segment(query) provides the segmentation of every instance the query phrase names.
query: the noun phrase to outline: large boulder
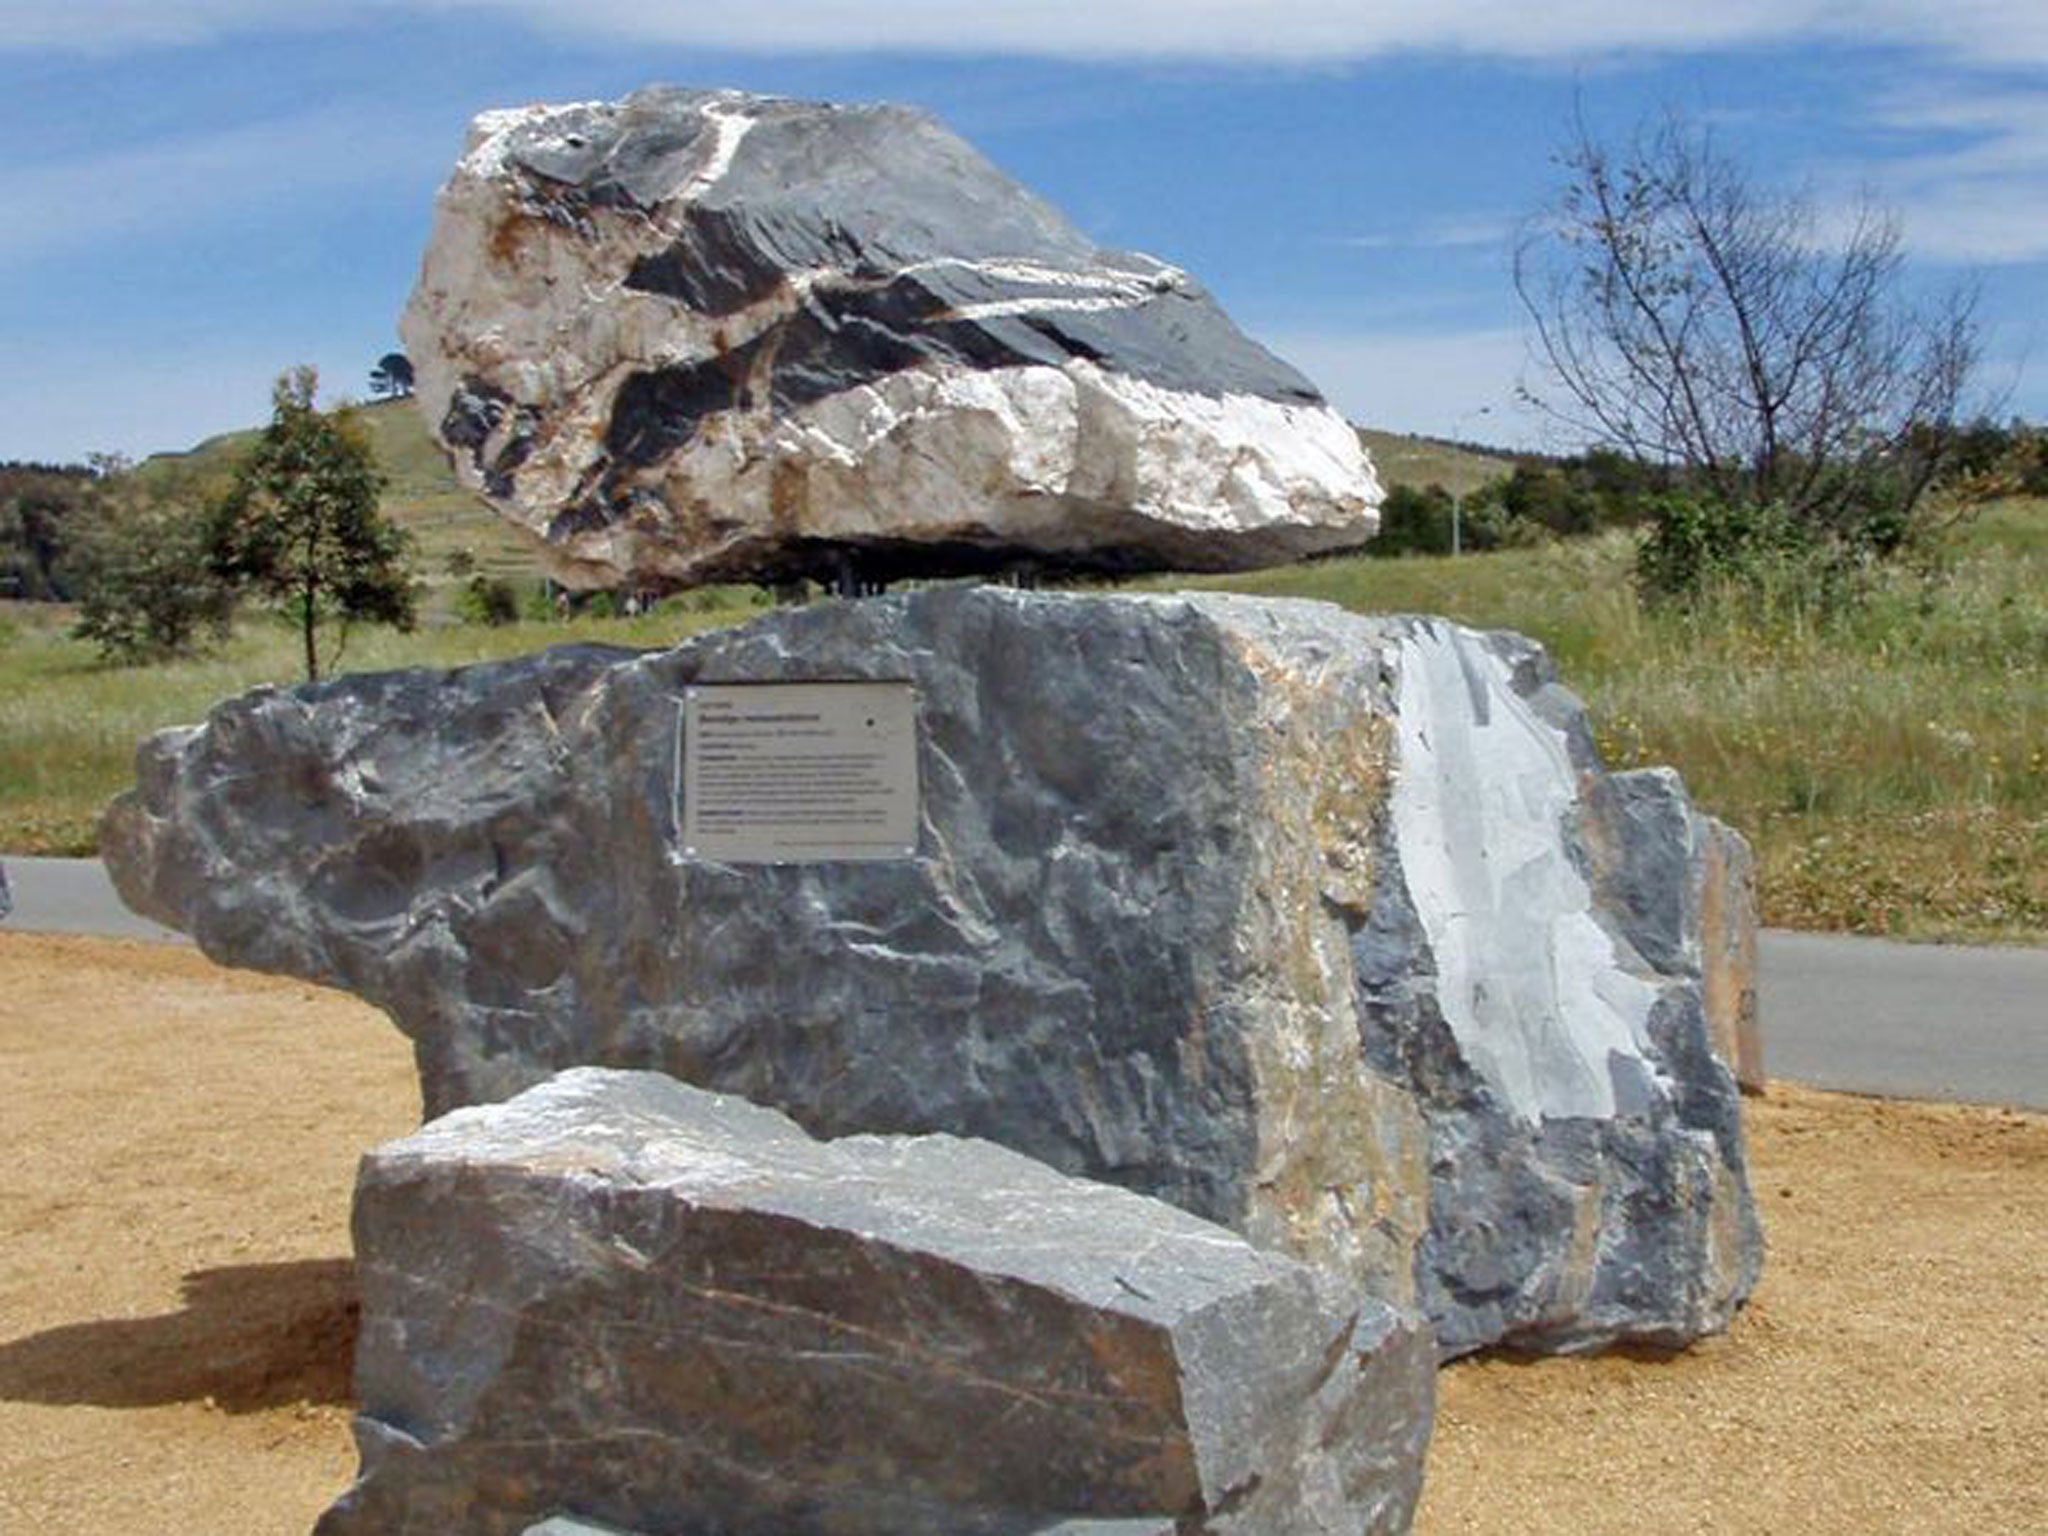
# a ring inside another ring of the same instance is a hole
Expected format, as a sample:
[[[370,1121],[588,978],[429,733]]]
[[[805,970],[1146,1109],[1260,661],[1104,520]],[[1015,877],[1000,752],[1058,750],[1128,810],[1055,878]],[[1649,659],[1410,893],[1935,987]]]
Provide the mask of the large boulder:
[[[653,89],[620,102],[486,112],[439,200],[434,230],[402,328],[422,405],[463,480],[539,539],[556,572],[576,586],[940,574],[1030,565],[1049,569],[1228,568],[1275,563],[1369,538],[1381,493],[1353,432],[1300,374],[1245,337],[1188,274],[1147,256],[1104,250],[928,116],[902,107],[827,106],[724,92]]]
[[[1430,1312],[1448,1354],[1497,1342],[1568,1350],[1628,1339],[1673,1344],[1725,1325],[1761,1261],[1724,1018],[1740,990],[1709,986],[1704,860],[1733,837],[1690,808],[1674,775],[1605,773],[1580,710],[1530,642],[1426,619],[1355,616],[1321,604],[1215,596],[1056,596],[954,588],[787,611],[656,654],[579,647],[457,672],[408,672],[253,693],[142,749],[139,787],[109,813],[101,848],[129,904],[191,933],[215,959],[347,987],[386,1009],[415,1043],[428,1111],[505,1097],[578,1063],[642,1067],[782,1108],[815,1134],[948,1132],[997,1141],[1067,1172],[1137,1189]],[[859,856],[754,863],[710,817],[715,793],[772,809],[786,788],[774,761],[731,764],[702,702],[727,686],[867,679],[907,697],[908,820]],[[1728,886],[1713,921],[1744,927]]]
[[[1151,1199],[1066,1176],[992,1144],[949,1137],[810,1139],[783,1115],[649,1074],[578,1068],[503,1105],[458,1111],[364,1159],[354,1221],[364,1311],[357,1365],[361,1477],[317,1528],[324,1536],[512,1536],[553,1515],[653,1532],[764,1536],[1026,1536],[1077,1518],[1137,1520],[1193,1536],[1351,1536],[1406,1530],[1420,1487],[1436,1365],[1427,1327],[1337,1280]]]
[[[1028,1536],[1182,1536],[1182,1529],[1174,1519],[1141,1517],[1133,1519],[1087,1519],[1063,1520],[1034,1529]],[[552,1516],[522,1532],[520,1536],[651,1536],[647,1533],[625,1531],[617,1527],[601,1526],[570,1516]]]

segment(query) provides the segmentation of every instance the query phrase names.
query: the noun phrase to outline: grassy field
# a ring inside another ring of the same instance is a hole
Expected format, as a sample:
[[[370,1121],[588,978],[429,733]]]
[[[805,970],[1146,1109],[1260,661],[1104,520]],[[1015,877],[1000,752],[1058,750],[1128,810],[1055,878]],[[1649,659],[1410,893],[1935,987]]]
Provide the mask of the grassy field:
[[[1192,584],[1330,600],[1360,610],[1439,612],[1473,624],[1519,629],[1545,642],[1590,708],[1610,763],[1674,763],[1702,802],[1743,829],[1759,847],[1768,919],[1783,925],[1911,936],[2048,942],[2048,501],[1996,506],[1945,547],[1941,560],[1885,572],[1860,610],[1830,619],[1758,592],[1736,593],[1686,616],[1649,611],[1634,598],[1627,536],[1453,559],[1338,560]],[[261,620],[247,622],[220,655],[142,672],[105,668],[65,633],[57,610],[0,607],[0,850],[86,853],[101,804],[127,783],[135,739],[162,725],[195,719],[224,694],[296,676],[293,637]],[[387,504],[420,535],[430,566],[458,547],[473,551],[483,570],[523,576],[536,570],[520,541],[454,485],[407,401],[366,410],[392,485]],[[753,612],[745,593],[729,591],[637,620],[358,634],[344,666],[456,665],[573,638],[651,645]],[[1499,462],[1423,440],[1367,434],[1389,481],[1484,477]],[[180,456],[188,463],[221,463],[242,439],[229,437]]]
[[[302,676],[296,631],[259,618],[242,622],[229,646],[207,657],[146,668],[116,668],[99,663],[91,647],[66,635],[67,612],[47,605],[0,603],[0,852],[89,855],[94,849],[97,818],[109,798],[132,785],[133,750],[142,736],[169,725],[197,721],[219,700],[264,683],[292,683]],[[649,647],[669,643],[699,629],[734,622],[754,609],[671,609],[633,619],[579,618],[569,623],[525,623],[501,627],[431,625],[409,636],[382,629],[357,629],[335,671],[370,671],[412,666],[455,666],[526,653],[569,640]]]
[[[1448,560],[1338,561],[1191,584],[1331,600],[1358,610],[1436,612],[1481,626],[1515,628],[1543,641],[1590,710],[1610,765],[1675,764],[1699,801],[1742,829],[1758,848],[1766,918],[1777,925],[1922,938],[2048,943],[2048,501],[2008,501],[1984,512],[1934,559],[1880,573],[1865,604],[1831,618],[1754,590],[1727,594],[1687,615],[1646,610],[1630,586],[1628,536]]]

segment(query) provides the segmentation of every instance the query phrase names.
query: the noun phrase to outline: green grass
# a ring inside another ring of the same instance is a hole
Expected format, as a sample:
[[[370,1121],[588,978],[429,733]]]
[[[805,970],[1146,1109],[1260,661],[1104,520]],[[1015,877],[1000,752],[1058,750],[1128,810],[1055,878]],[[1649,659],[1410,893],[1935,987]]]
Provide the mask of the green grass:
[[[1700,799],[1749,833],[1760,851],[1767,915],[1786,925],[1911,937],[2048,940],[2048,537],[2048,503],[2009,504],[1978,523],[1939,567],[1884,572],[1864,605],[1827,619],[1753,593],[1729,594],[1693,618],[1648,618],[1640,656],[1589,671],[1582,682],[1612,758],[1679,764]]]
[[[1765,917],[1778,925],[1928,939],[2048,942],[2048,501],[2009,501],[1991,509],[1952,537],[1940,558],[1879,572],[1862,606],[1825,616],[1773,592],[1723,592],[1690,614],[1645,609],[1628,582],[1632,546],[1627,536],[1459,559],[1343,560],[1190,584],[1322,599],[1363,611],[1436,611],[1475,625],[1518,629],[1544,642],[1590,709],[1604,756],[1618,768],[1663,762],[1679,767],[1697,800],[1748,834],[1759,852]]]
[[[1450,559],[1340,559],[1233,577],[1149,581],[1325,599],[1360,611],[1438,612],[1475,625],[1518,629],[1548,644],[1566,680],[1587,701],[1604,754],[1615,767],[1667,762],[1681,769],[1697,800],[1746,831],[1759,849],[1766,917],[1777,924],[1911,937],[2048,942],[2048,502],[2011,501],[1994,508],[1948,541],[1942,557],[1879,573],[1863,606],[1830,617],[1773,592],[1726,593],[1688,614],[1645,609],[1630,584],[1628,536]],[[65,633],[55,610],[0,605],[0,850],[86,853],[101,805],[129,783],[134,742],[155,728],[200,718],[213,701],[255,684],[295,678],[294,636],[264,621],[248,621],[221,655],[147,670],[108,669]],[[357,634],[343,665],[357,669],[466,663],[572,638],[654,646],[751,612],[744,590],[724,589],[636,620]]]
[[[114,668],[98,661],[91,647],[67,636],[65,610],[40,605],[0,604],[0,851],[83,856],[94,852],[97,821],[108,800],[132,785],[134,748],[143,737],[166,726],[199,721],[216,702],[263,683],[292,683],[301,677],[297,632],[262,618],[243,621],[230,644],[213,655],[143,668]],[[757,612],[738,597],[730,606],[673,604],[631,620],[580,618],[571,623],[526,623],[498,627],[433,625],[408,636],[384,629],[356,629],[337,670],[374,671],[413,666],[455,666],[523,654],[572,639],[653,648]]]

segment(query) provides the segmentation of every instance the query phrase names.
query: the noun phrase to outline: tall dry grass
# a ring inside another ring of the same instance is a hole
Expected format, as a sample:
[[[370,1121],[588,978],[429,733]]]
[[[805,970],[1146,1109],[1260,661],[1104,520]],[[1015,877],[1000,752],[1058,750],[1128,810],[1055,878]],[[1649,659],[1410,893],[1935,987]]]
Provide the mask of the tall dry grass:
[[[0,604],[0,852],[85,856],[94,850],[98,817],[109,799],[132,784],[134,751],[141,738],[166,726],[199,721],[216,702],[261,684],[290,684],[302,677],[298,638],[292,629],[256,616],[242,621],[229,644],[213,654],[146,667],[112,667],[100,661],[91,647],[68,636],[64,611],[36,605]],[[734,607],[674,608],[632,619],[581,618],[568,623],[428,627],[410,635],[365,627],[354,632],[336,670],[374,671],[416,666],[457,666],[522,654],[570,640],[647,647],[671,644],[689,633],[733,621],[756,609]]]
[[[1818,610],[1794,592],[1722,591],[1690,614],[1638,615],[1642,640],[1637,663],[1587,677],[1586,688],[1610,755],[1623,762],[1668,761],[1680,765],[1698,798],[1751,835],[1760,852],[1767,916],[1786,925],[1921,937],[2016,939],[2048,937],[2048,549],[2037,536],[2048,523],[2048,505],[2002,508],[1946,558],[1877,572],[1859,604]]]
[[[1590,709],[1604,754],[1615,767],[1667,762],[1680,768],[1696,799],[1746,832],[1759,849],[1766,917],[1775,924],[1924,938],[2048,941],[2048,501],[2002,502],[1927,553],[1870,574],[1858,602],[1824,606],[1795,582],[1720,589],[1689,609],[1646,607],[1629,581],[1633,545],[1628,536],[1458,559],[1350,560],[1208,581],[1204,585],[1323,598],[1363,611],[1437,611],[1476,625],[1518,629],[1544,642]]]
[[[1627,536],[1459,558],[1347,559],[1182,584],[1326,599],[1358,610],[1436,612],[1476,625],[1518,629],[1544,642],[1589,706],[1603,752],[1616,767],[1665,762],[1679,767],[1698,800],[1745,831],[1759,848],[1766,918],[1778,924],[1913,937],[2048,942],[2048,502],[2009,502],[1991,510],[1933,555],[1873,574],[1861,604],[1823,609],[1794,586],[1723,590],[1689,611],[1646,608],[1629,579],[1632,546]],[[213,701],[258,683],[292,681],[296,658],[290,633],[256,620],[219,656],[144,670],[104,668],[46,612],[16,607],[0,613],[0,850],[87,853],[101,805],[129,783],[134,742],[155,728],[200,717]],[[463,664],[573,638],[652,646],[750,613],[735,593],[727,605],[623,620],[359,634],[345,663],[352,668]]]

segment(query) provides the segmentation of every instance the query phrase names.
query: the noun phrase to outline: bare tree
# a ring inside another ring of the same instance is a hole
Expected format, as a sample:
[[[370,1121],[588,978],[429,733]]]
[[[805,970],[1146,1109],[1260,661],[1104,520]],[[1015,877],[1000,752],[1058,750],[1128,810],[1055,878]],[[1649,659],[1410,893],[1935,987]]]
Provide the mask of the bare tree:
[[[1762,187],[1703,130],[1675,115],[1641,131],[1619,153],[1595,140],[1581,118],[1560,158],[1564,187],[1517,246],[1514,275],[1555,392],[1524,391],[1539,407],[1573,430],[1640,458],[1684,468],[1713,501],[1729,507],[1774,506],[1811,534],[1867,543],[1895,542],[1936,471],[1958,421],[1979,352],[1973,293],[1960,289],[1925,307],[1906,294],[1897,220],[1866,197],[1831,231],[1807,194]]]

